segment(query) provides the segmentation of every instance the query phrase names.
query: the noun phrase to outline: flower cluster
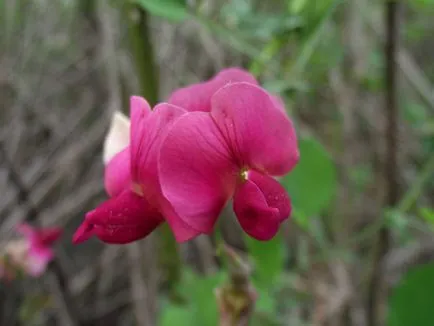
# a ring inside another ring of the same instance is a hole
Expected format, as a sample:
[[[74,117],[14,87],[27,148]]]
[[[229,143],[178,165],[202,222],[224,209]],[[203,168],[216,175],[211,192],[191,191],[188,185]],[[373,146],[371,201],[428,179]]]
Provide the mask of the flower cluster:
[[[32,277],[37,277],[43,274],[48,264],[54,257],[54,253],[52,246],[60,237],[63,231],[59,228],[46,228],[36,229],[27,224],[22,224],[18,226],[17,231],[21,234],[20,238],[11,241],[3,248],[0,254],[0,278],[9,280],[13,279],[18,271],[20,271]]]
[[[296,134],[292,123],[286,114],[283,102],[260,87],[253,76],[239,68],[230,68],[222,71],[209,81],[176,90],[165,103],[160,103],[152,109],[145,99],[133,95],[130,101],[130,121],[119,112],[115,113],[104,145],[105,189],[110,198],[95,209],[87,213],[83,222],[74,235],[74,243],[80,243],[94,236],[107,243],[124,244],[143,238],[165,221],[169,224],[177,241],[182,242],[211,232],[220,213],[229,200],[233,198],[233,208],[240,224],[246,233],[259,240],[270,240],[277,232],[281,223],[290,216],[291,204],[287,193],[274,177],[285,175],[297,164],[299,157]]]

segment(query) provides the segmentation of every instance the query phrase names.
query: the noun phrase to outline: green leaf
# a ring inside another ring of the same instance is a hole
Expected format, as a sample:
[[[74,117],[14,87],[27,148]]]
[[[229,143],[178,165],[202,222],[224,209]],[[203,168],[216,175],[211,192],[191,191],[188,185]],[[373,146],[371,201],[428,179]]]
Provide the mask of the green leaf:
[[[140,6],[151,14],[157,16],[176,22],[184,21],[189,15],[187,8],[186,0],[133,0],[133,2]]]
[[[276,280],[284,269],[285,257],[285,246],[282,235],[278,234],[272,239],[265,242],[256,240],[247,236],[245,239],[249,254],[254,264],[254,277],[260,287],[268,288],[275,283]]]
[[[187,306],[173,305],[168,305],[163,309],[159,324],[161,326],[171,326],[175,325],[184,326],[190,326],[195,324],[194,321],[193,316]]]
[[[268,289],[261,289],[260,287],[256,287],[258,288],[258,298],[255,305],[255,310],[258,312],[270,314],[275,314],[276,306],[276,302],[275,298],[271,295]]]
[[[389,312],[387,320],[387,326],[421,326],[434,325],[434,315],[433,311],[434,293],[434,264],[431,263],[412,269],[403,279],[394,291],[389,301]]]
[[[434,227],[434,210],[429,208],[424,208],[426,207],[418,209],[421,216],[426,222],[430,224],[431,227]]]
[[[307,3],[307,0],[290,0],[289,5],[289,11],[294,14],[299,14],[304,8]]]
[[[413,0],[408,3],[416,9],[423,10],[431,9],[434,9],[434,0]]]
[[[313,138],[308,137],[299,139],[300,160],[296,167],[288,175],[283,178],[282,182],[290,195],[295,210],[305,219],[319,214],[328,207],[336,192],[337,186],[337,175],[336,168],[330,156],[321,144]]]
[[[19,311],[19,315],[20,321],[26,324],[34,324],[31,322],[36,322],[42,314],[45,309],[51,307],[52,299],[49,295],[43,294],[30,294],[25,297],[23,302],[20,307]]]
[[[225,279],[226,275],[223,271],[218,273],[204,277],[195,277],[190,285],[190,290],[191,302],[193,306],[194,319],[196,325],[207,326],[213,326],[217,325],[218,319],[218,312],[216,300],[214,293],[214,291]]]

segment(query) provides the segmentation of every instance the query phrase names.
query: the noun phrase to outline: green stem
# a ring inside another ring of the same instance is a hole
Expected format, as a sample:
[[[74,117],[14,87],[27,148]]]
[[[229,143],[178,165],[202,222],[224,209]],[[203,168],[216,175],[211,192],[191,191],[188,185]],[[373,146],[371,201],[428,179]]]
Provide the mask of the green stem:
[[[132,4],[126,4],[126,16],[128,23],[128,34],[133,55],[138,78],[139,80],[140,94],[146,98],[149,103],[153,106],[158,102],[158,95],[159,91],[158,86],[158,73],[155,61],[150,31],[148,22],[149,20],[148,14],[144,10],[137,6]]]

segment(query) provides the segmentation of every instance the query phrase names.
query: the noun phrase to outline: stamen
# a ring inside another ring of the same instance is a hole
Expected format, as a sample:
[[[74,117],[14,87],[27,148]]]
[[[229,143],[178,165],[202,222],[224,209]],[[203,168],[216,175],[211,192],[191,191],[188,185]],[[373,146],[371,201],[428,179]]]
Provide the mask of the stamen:
[[[247,168],[243,168],[240,174],[241,178],[243,182],[248,180],[248,170]]]

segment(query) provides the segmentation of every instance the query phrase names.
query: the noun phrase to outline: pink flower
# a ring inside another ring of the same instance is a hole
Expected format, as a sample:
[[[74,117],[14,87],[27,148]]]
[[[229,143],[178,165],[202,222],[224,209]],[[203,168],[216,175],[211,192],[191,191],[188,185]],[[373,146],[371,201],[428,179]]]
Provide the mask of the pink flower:
[[[282,102],[271,96],[261,88],[250,83],[241,82],[228,84],[216,92],[210,100],[210,112],[190,112],[180,117],[172,126],[162,144],[159,161],[159,172],[162,191],[182,221],[194,229],[204,233],[211,232],[220,212],[229,199],[233,196],[233,207],[242,228],[251,236],[260,240],[270,239],[277,233],[280,223],[290,216],[291,208],[290,200],[284,189],[272,176],[280,176],[289,172],[298,163],[299,155],[296,136],[292,123],[283,110]]]
[[[131,129],[128,120],[118,113],[114,116],[111,129],[104,144],[105,178],[105,188],[111,198],[87,214],[84,221],[76,232],[73,239],[74,243],[80,243],[94,235],[106,243],[121,244],[132,242],[145,237],[166,220],[173,230],[178,241],[184,241],[196,236],[199,232],[182,221],[173,210],[169,202],[162,196],[158,173],[158,157],[161,142],[164,138],[167,131],[176,119],[186,112],[182,109],[170,104],[164,103],[157,105],[153,111],[144,98],[133,96],[130,101],[131,107]],[[129,132],[129,136],[124,135]]]
[[[62,233],[61,229],[56,227],[39,229],[34,228],[27,224],[20,224],[17,229],[24,237],[23,241],[19,240],[10,244],[6,250],[7,255],[10,257],[12,264],[20,266],[28,274],[36,277],[43,274],[48,264],[54,257],[54,252],[52,248],[54,244],[60,237]]]
[[[95,235],[104,242],[118,244],[128,243],[144,237],[150,233],[164,221],[168,222],[177,240],[181,242],[188,240],[201,233],[189,226],[174,212],[172,206],[162,194],[158,174],[158,158],[160,145],[172,123],[187,110],[192,111],[196,110],[203,111],[208,109],[211,96],[218,88],[233,81],[247,81],[256,82],[250,74],[238,68],[230,68],[223,71],[210,81],[194,85],[174,92],[168,101],[172,104],[165,103],[158,105],[152,112],[147,101],[139,97],[131,97],[131,127],[129,120],[119,112],[115,113],[110,130],[104,143],[105,187],[110,199],[86,215],[85,220],[76,232],[73,241],[79,243],[84,241]],[[189,97],[193,90],[195,96]]]

